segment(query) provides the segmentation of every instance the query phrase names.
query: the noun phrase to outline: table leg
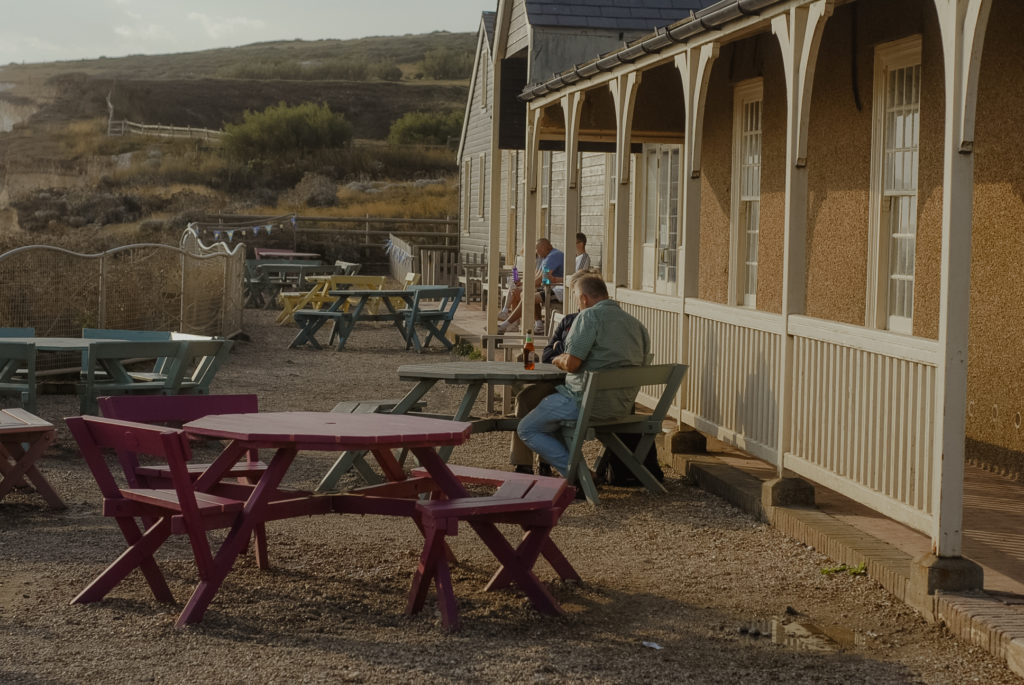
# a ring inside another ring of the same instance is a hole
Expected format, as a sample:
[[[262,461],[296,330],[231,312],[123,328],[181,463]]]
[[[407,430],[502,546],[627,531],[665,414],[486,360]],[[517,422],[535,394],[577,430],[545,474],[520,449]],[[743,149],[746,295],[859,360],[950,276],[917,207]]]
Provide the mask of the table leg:
[[[467,421],[472,414],[472,409],[485,381],[474,381],[468,384],[464,395],[457,410],[452,419],[455,421]],[[438,452],[443,460],[447,462],[455,446],[445,446],[440,448]]]
[[[322,347],[316,339],[315,335],[327,320],[321,317],[312,317],[300,316],[296,318],[296,322],[299,326],[299,330],[294,338],[289,345],[289,348],[296,348],[308,343],[315,349],[322,349]]]
[[[256,527],[265,523],[269,497],[276,491],[297,452],[294,447],[278,449],[238,516],[213,560],[207,573],[201,573],[201,580],[176,622],[176,628],[201,621],[205,611],[232,567],[236,558],[246,546]],[[205,531],[193,531],[204,536]]]
[[[349,313],[349,315],[335,320],[335,324],[331,336],[331,342],[336,334],[338,337],[337,348],[339,351],[343,350],[348,338],[353,330],[355,325],[367,303],[369,298],[365,296],[360,296],[355,306]]]
[[[56,509],[67,508],[64,503],[35,465],[36,461],[41,457],[44,451],[55,440],[55,432],[51,431],[38,436],[30,442],[28,450],[23,449],[21,442],[10,441],[0,444],[0,449],[5,453],[0,460],[5,462],[9,459],[13,461],[13,467],[5,472],[4,479],[0,484],[0,500],[15,486],[23,483],[23,477],[28,479],[51,508]]]
[[[355,466],[366,479],[367,474],[357,465],[361,462],[366,466],[364,460],[366,451],[354,451],[350,450],[342,453],[324,476],[316,488],[317,492],[333,490],[342,476]],[[437,379],[426,379],[418,382],[392,410],[391,414],[406,414],[435,384]],[[374,481],[367,481],[371,484],[377,480],[374,473]],[[366,467],[370,474],[374,472]]]

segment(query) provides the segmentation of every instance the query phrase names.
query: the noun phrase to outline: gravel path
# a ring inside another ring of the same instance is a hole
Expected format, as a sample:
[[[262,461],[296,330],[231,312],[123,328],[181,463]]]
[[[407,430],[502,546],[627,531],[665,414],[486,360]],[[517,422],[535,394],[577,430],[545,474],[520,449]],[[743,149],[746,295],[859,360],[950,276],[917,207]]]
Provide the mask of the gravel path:
[[[585,580],[582,584],[553,582],[551,588],[567,613],[559,618],[540,616],[515,592],[484,593],[481,589],[493,570],[493,559],[467,526],[452,544],[461,564],[452,570],[464,629],[454,635],[442,632],[432,593],[424,612],[412,618],[402,613],[422,539],[408,520],[332,516],[283,520],[268,527],[272,570],[259,573],[251,557],[240,559],[200,625],[179,631],[172,624],[182,605],[159,605],[136,573],[98,604],[69,606],[68,601],[124,547],[113,521],[100,516],[98,490],[63,429],[57,445],[40,465],[70,509],[50,513],[33,493],[16,492],[0,503],[0,683],[139,682],[596,682],[874,682],[1020,682],[984,651],[954,640],[943,628],[929,624],[867,577],[820,571],[834,564],[824,555],[791,540],[667,471],[668,496],[656,497],[639,490],[603,488],[600,508],[574,503],[552,535]],[[216,392],[256,392],[265,410],[327,410],[340,400],[401,396],[410,386],[397,381],[396,367],[404,363],[449,359],[448,353],[406,354],[393,327],[357,331],[344,352],[285,349],[294,329],[273,327],[271,312],[245,312],[252,341],[239,343],[214,386]],[[452,462],[506,469],[508,433],[480,434],[454,452]],[[174,538],[158,556],[179,602],[189,595],[196,579],[187,542]],[[313,454],[296,462],[285,485],[313,487],[333,456]],[[54,423],[77,409],[70,396],[44,395],[39,412]],[[441,387],[429,394],[430,410],[454,410],[462,389]],[[537,572],[546,581],[555,574],[542,562]]]

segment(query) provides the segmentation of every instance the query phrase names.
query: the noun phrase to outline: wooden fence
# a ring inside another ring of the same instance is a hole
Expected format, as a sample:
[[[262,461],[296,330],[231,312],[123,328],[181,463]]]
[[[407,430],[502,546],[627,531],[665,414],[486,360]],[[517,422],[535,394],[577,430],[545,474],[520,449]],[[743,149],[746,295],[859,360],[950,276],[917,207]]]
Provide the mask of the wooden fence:
[[[396,274],[389,246],[398,237],[412,260],[407,269],[423,274],[423,283],[455,285],[460,238],[457,219],[441,219],[322,217],[288,215],[272,217],[252,215],[216,215],[190,225],[205,242],[227,241],[230,245],[244,240],[246,247],[291,249],[319,253],[327,263],[339,260],[362,263],[364,274],[390,274],[400,280],[404,274]]]
[[[122,136],[130,134],[162,137],[195,139],[219,142],[224,135],[223,131],[203,128],[142,124],[125,120],[110,120],[108,124],[108,136]]]

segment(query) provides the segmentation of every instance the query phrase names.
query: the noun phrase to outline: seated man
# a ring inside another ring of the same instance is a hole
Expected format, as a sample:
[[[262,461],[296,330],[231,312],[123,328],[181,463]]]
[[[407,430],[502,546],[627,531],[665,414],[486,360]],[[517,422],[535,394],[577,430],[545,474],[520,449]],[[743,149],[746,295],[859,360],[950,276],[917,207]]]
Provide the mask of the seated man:
[[[564,273],[564,256],[562,252],[553,247],[550,241],[546,238],[540,238],[536,244],[536,254],[540,258],[534,278],[534,288],[541,288],[546,275],[551,283],[556,278],[560,283]],[[504,333],[518,330],[522,311],[520,303],[525,301],[520,289],[512,289],[506,309],[499,313],[499,318],[508,313],[508,318],[498,326],[498,333]],[[534,334],[543,334],[543,324],[540,320],[540,307],[535,301],[535,321],[540,322],[540,326],[535,326]]]
[[[522,420],[545,397],[556,392],[556,383],[548,380],[528,385],[516,395],[516,417]],[[563,317],[541,354],[541,362],[550,364],[554,358],[565,351],[565,342],[577,313],[572,313]],[[517,473],[533,473],[534,456],[532,450],[525,445],[517,433],[513,432],[510,451],[510,461]],[[538,466],[538,475],[551,476],[550,466],[542,460]]]
[[[524,443],[563,475],[567,477],[570,456],[561,434],[562,422],[575,420],[579,415],[585,371],[631,366],[642,366],[646,361],[651,348],[649,334],[641,322],[623,310],[609,298],[606,285],[599,276],[587,274],[575,280],[573,286],[577,294],[580,311],[573,324],[566,342],[566,351],[552,360],[554,365],[568,372],[565,384],[557,387],[556,392],[543,398],[534,410],[520,421],[517,432]],[[595,402],[593,418],[599,421],[617,418],[631,413],[639,387],[605,392]]]

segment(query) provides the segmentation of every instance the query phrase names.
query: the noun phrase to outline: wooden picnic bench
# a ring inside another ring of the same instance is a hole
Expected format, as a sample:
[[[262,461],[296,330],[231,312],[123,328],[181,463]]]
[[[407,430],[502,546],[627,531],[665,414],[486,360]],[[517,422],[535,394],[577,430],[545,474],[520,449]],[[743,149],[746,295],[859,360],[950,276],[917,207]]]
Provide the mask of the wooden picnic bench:
[[[457,535],[459,521],[467,521],[501,564],[485,587],[488,592],[516,583],[538,611],[552,615],[563,613],[556,600],[538,580],[533,570],[538,557],[543,555],[562,580],[581,580],[578,574],[550,537],[551,531],[575,496],[575,489],[562,479],[448,464],[448,469],[460,483],[482,484],[497,488],[491,495],[419,500],[416,505],[426,540],[414,578],[406,612],[415,613],[422,609],[431,580],[435,581],[443,624],[450,629],[458,628],[458,615],[452,592],[446,537]],[[498,523],[518,525],[526,532],[515,549],[492,527]],[[430,476],[426,469],[419,468],[412,471],[413,478]]]
[[[27,486],[26,478],[52,509],[63,509],[65,505],[58,495],[46,480],[36,466],[44,451],[55,440],[56,432],[52,424],[22,409],[13,408],[0,411],[0,501],[14,488]]]
[[[366,289],[381,289],[387,280],[385,276],[331,274],[307,276],[307,281],[313,284],[309,291],[280,292],[278,296],[282,309],[275,322],[280,325],[294,322],[293,316],[296,311],[307,308],[317,310],[330,306],[337,298],[329,293],[333,291],[355,288]],[[342,303],[340,309],[347,310],[347,303]]]

